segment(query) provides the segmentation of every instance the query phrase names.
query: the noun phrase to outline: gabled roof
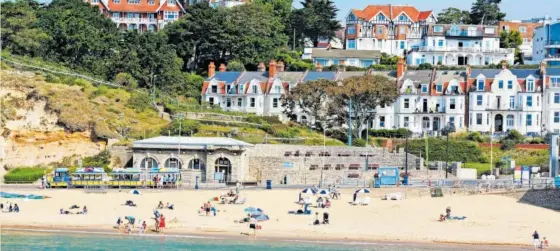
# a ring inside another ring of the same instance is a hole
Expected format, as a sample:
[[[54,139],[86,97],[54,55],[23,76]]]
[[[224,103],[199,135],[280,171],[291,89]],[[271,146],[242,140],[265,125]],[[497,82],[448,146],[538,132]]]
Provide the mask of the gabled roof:
[[[432,10],[419,12],[415,7],[408,5],[368,5],[365,9],[359,10],[353,9],[352,12],[358,18],[366,20],[370,20],[374,17],[379,13],[383,13],[388,20],[393,20],[403,13],[404,13],[410,18],[412,22],[416,22],[425,20],[432,14]]]
[[[102,1],[109,11],[116,12],[133,12],[150,13],[154,13],[161,10],[168,11],[180,11],[184,12],[181,1],[176,0],[176,5],[168,5],[166,0],[154,0],[154,4],[149,4],[147,0],[140,0],[139,4],[128,3],[128,0],[120,0],[119,4],[112,0],[108,0],[106,1]]]
[[[537,69],[509,69],[513,75],[514,75],[518,78],[524,79],[531,75],[536,78],[541,78],[540,71]],[[502,71],[502,69],[473,69],[471,74],[471,78],[476,78],[481,74],[488,78],[492,79]]]
[[[267,82],[269,78],[269,75],[267,71],[261,72],[257,72],[244,72],[238,80],[237,83],[240,84],[244,84],[251,81],[255,79],[259,81],[260,82]]]

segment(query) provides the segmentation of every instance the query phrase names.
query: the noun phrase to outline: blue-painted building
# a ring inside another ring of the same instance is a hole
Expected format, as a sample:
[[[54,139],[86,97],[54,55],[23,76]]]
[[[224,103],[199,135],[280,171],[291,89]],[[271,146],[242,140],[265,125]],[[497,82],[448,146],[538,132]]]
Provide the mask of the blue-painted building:
[[[533,42],[533,60],[538,62],[542,61],[546,61],[549,66],[560,66],[560,23],[552,23],[547,22],[542,26],[535,29],[534,37]]]

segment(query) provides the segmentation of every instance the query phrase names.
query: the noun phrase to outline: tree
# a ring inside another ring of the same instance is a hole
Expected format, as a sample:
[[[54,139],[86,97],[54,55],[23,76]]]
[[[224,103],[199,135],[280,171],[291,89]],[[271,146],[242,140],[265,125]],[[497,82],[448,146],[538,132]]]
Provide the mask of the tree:
[[[398,56],[392,56],[388,54],[383,52],[381,55],[380,64],[385,65],[396,65],[398,60]]]
[[[292,24],[296,30],[296,33],[303,34],[303,36],[311,41],[316,48],[320,39],[325,38],[330,40],[336,37],[336,31],[342,28],[340,22],[336,19],[338,10],[332,0],[305,0],[301,3],[304,8],[292,12]]]
[[[457,9],[458,8],[449,7],[451,8],[444,9],[437,15],[438,23],[445,24],[470,24],[470,15],[469,11]]]
[[[371,121],[375,116],[373,112],[378,106],[385,105],[390,105],[397,99],[398,95],[397,87],[394,82],[386,77],[379,75],[368,75],[366,76],[359,76],[347,78],[342,81],[342,86],[331,87],[329,91],[331,101],[328,108],[328,117],[331,118],[331,124],[338,126],[349,125],[353,128],[352,133],[354,137],[361,137],[361,130],[365,128],[367,121]],[[351,111],[352,123],[348,119],[349,109]]]
[[[186,97],[198,99],[200,98],[200,94],[202,89],[202,86],[204,82],[204,78],[202,76],[198,75],[195,73],[190,73],[186,74],[186,81],[185,90],[181,93]]]
[[[498,24],[499,21],[503,21],[506,15],[505,13],[500,12],[499,4],[500,4],[502,0],[477,0],[473,4],[471,8],[470,17],[471,24],[499,25]]]
[[[519,48],[522,45],[523,41],[521,34],[519,31],[502,31],[500,34],[500,47],[503,48],[515,48],[515,63],[518,63],[523,64],[523,56]]]
[[[316,121],[326,121],[326,107],[325,105],[329,99],[329,90],[337,86],[337,82],[324,79],[318,79],[320,80],[311,81],[298,85],[286,95],[282,96],[281,101],[282,105],[284,108],[284,112],[292,121],[296,121],[298,114],[304,114],[311,117]]]
[[[127,90],[131,91],[137,88],[138,87],[138,83],[137,82],[129,73],[118,73],[115,78],[115,82],[119,85],[123,86],[127,88]]]
[[[8,49],[13,53],[23,55],[40,56],[44,50],[43,43],[49,40],[49,36],[42,30],[36,27],[37,16],[36,18],[37,5],[35,2],[26,0],[18,0],[14,2],[0,2],[0,9],[2,9],[0,16],[0,20],[2,31],[1,33],[2,49]]]
[[[233,71],[245,71],[245,66],[240,62],[236,60],[231,60],[233,61],[228,62],[227,67],[228,70]]]

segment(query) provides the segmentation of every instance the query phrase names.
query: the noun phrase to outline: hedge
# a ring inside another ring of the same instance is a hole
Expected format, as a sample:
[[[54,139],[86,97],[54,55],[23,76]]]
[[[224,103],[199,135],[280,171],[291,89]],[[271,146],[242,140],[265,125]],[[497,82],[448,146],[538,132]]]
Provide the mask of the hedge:
[[[369,130],[369,135],[375,137],[395,138],[405,138],[406,136],[407,129],[401,128],[399,129],[383,129],[375,130],[373,129]],[[412,133],[409,129],[408,132],[408,136],[412,138]]]
[[[4,179],[4,183],[32,183],[36,181],[42,177],[46,173],[47,169],[43,167],[20,167],[18,168],[10,169],[6,175],[5,173]]]
[[[482,150],[477,143],[469,141],[461,141],[449,140],[449,151],[448,160],[461,162],[465,161],[470,162],[479,162],[484,163],[488,162],[488,157],[483,154]],[[446,150],[447,142],[443,139],[431,138],[428,139],[429,151],[429,161],[446,161]],[[417,139],[408,141],[408,151],[413,154],[421,153],[424,158],[426,155],[426,148],[424,139]],[[400,147],[404,147],[404,145],[400,145]]]

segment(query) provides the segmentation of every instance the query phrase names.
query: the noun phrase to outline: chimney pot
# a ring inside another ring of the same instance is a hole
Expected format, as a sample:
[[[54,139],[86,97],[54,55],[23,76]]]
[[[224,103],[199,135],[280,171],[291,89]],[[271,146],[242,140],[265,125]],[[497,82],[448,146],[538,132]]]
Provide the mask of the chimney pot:
[[[220,63],[219,71],[221,72],[225,72],[226,70],[226,65],[222,63],[221,65]]]
[[[504,60],[502,62],[502,68],[503,70],[507,69],[507,62],[508,61]]]
[[[258,66],[258,68],[257,66],[259,72],[264,72],[266,68],[264,64],[264,62],[260,62]]]
[[[215,74],[215,66],[213,61],[211,61],[208,67],[208,78],[210,78],[214,76]]]
[[[397,63],[397,79],[399,79],[403,76],[406,71],[406,62],[405,62],[403,57],[399,57]]]
[[[277,72],[284,72],[285,69],[284,62],[281,60],[277,62]]]
[[[276,75],[277,68],[275,67],[277,67],[276,62],[274,59],[271,59],[269,63],[269,78],[274,78]]]
[[[315,68],[316,72],[322,72],[322,66],[318,61],[316,64],[316,70]]]

